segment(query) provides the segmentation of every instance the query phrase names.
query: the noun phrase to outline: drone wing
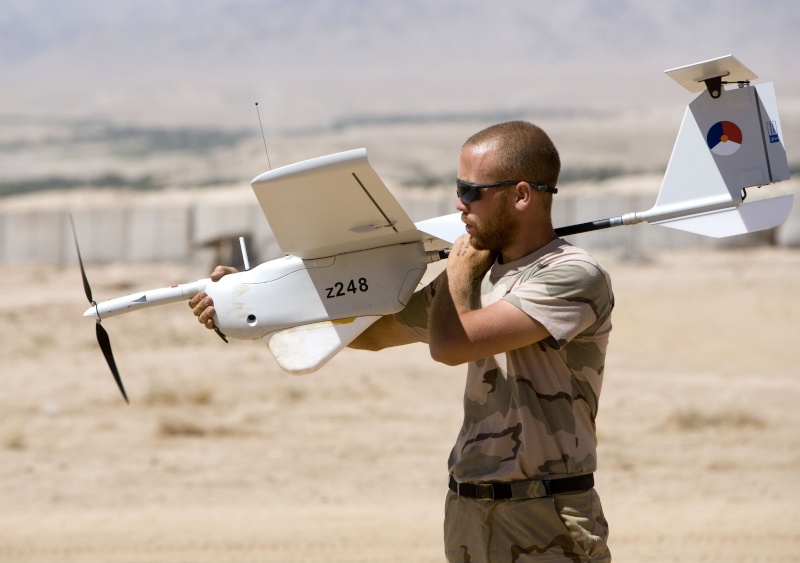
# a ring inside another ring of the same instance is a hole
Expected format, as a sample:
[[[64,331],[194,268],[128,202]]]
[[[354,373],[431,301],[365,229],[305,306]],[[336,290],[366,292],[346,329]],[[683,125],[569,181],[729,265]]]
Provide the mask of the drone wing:
[[[262,174],[250,183],[279,246],[286,253],[305,259],[311,259],[402,243],[420,241],[426,242],[426,251],[448,247],[432,235],[419,230],[387,188],[367,160],[366,150],[362,148],[320,157],[279,168]]]
[[[300,162],[267,172],[254,179],[251,185],[278,244],[283,251],[305,260],[311,260],[408,243],[423,243],[426,252],[448,248],[465,230],[458,213],[414,223],[389,191],[368,161],[365,149],[357,149]],[[287,328],[264,336],[271,352],[282,369],[293,374],[311,373],[321,367],[378,319],[380,314],[331,319]],[[414,289],[426,266],[423,255],[421,264],[404,273],[403,287]]]

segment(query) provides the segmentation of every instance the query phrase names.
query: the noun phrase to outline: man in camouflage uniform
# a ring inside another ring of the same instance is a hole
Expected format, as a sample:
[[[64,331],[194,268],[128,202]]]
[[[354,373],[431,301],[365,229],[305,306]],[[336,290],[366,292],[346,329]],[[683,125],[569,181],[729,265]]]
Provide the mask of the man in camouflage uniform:
[[[455,242],[444,273],[414,296],[402,312],[382,318],[350,346],[371,350],[418,341],[428,342],[433,359],[452,365],[468,363],[463,425],[449,460],[450,484],[445,513],[445,550],[449,562],[610,562],[606,540],[609,531],[591,478],[597,464],[595,423],[614,298],[608,274],[589,254],[555,236],[549,212],[560,167],[559,154],[543,130],[527,122],[510,122],[489,127],[470,138],[462,148],[458,176],[458,204],[468,234]]]
[[[517,121],[492,126],[469,138],[462,148],[457,182],[458,204],[468,234],[455,242],[444,273],[413,296],[402,312],[381,318],[350,345],[355,348],[374,350],[420,341],[428,343],[433,359],[451,365],[468,363],[463,425],[449,459],[450,485],[445,511],[445,549],[448,561],[461,563],[538,562],[610,562],[607,542],[608,528],[591,478],[596,466],[596,417],[613,302],[609,276],[591,256],[555,236],[549,212],[560,168],[559,154],[547,135],[533,124]],[[201,294],[189,302],[200,321],[210,327],[211,305]],[[229,273],[222,267],[211,278]]]

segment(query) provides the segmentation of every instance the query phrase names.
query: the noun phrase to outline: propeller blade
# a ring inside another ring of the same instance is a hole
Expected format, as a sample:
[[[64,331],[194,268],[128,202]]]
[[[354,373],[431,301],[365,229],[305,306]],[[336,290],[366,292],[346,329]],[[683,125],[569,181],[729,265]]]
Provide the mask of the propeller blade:
[[[103,353],[120,391],[127,404],[129,404],[129,400],[126,393],[114,359],[108,334],[97,319],[96,326],[96,333],[97,341]],[[70,223],[78,257],[84,289],[87,298],[92,305],[96,306],[91,290],[82,260],[73,217],[69,214]]]
[[[100,323],[97,321],[96,326],[97,341],[105,357],[109,367],[115,379],[121,393],[127,404],[130,404],[116,365],[111,348],[110,340],[107,333]]]
[[[71,223],[72,232],[78,257],[81,272],[85,294],[90,303],[94,304],[91,290],[82,260],[77,238],[75,226],[73,218],[71,214],[69,214],[70,223]]]

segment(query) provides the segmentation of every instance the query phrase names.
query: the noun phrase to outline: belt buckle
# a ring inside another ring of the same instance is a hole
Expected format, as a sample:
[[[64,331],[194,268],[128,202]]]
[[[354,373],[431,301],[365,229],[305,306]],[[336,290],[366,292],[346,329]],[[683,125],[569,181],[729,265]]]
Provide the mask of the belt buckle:
[[[490,483],[477,483],[475,486],[476,499],[481,500],[495,500],[495,493],[493,485]]]

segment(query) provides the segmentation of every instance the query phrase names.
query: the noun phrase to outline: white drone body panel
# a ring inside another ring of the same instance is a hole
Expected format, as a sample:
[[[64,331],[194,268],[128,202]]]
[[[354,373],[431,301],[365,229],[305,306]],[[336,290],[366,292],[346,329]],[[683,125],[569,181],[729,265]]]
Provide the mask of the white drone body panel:
[[[292,374],[303,374],[316,371],[381,316],[398,312],[406,304],[424,274],[427,264],[427,256],[421,241],[358,251],[322,258],[304,260],[292,255],[265,263],[249,271],[227,276],[207,286],[205,291],[213,299],[216,312],[213,322],[227,336],[240,339],[264,338],[281,368]]]
[[[422,243],[408,243],[376,249],[371,249],[322,258],[305,260],[291,255],[265,263],[249,271],[226,276],[206,287],[205,291],[213,299],[216,312],[215,325],[227,336],[242,339],[255,339],[280,330],[323,321],[394,313],[402,309],[416,288],[426,269],[427,259]]]

